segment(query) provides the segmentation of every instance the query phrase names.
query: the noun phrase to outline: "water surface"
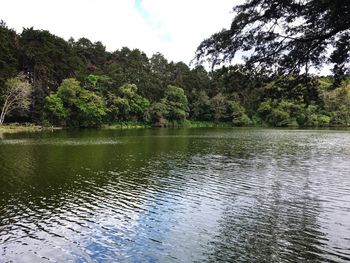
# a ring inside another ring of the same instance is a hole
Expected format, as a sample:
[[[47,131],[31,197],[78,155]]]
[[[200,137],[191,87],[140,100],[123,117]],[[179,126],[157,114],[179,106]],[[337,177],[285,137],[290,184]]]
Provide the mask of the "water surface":
[[[344,131],[237,129],[147,129],[124,131],[95,130],[12,134],[0,136],[0,262],[349,262],[350,256],[350,132]]]

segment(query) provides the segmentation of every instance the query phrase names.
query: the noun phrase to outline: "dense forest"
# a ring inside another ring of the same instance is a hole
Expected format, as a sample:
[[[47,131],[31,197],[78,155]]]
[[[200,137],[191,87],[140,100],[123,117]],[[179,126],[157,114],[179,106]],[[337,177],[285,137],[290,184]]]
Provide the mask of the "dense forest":
[[[350,19],[339,21],[325,15],[330,13],[338,1],[322,1],[323,5],[315,9],[316,1],[248,1],[234,10],[238,12],[229,29],[221,31],[201,43],[191,67],[182,62],[169,62],[160,52],[149,57],[142,51],[125,47],[110,53],[101,42],[92,42],[87,38],[65,40],[45,30],[25,28],[19,33],[8,27],[4,21],[0,22],[0,124],[8,122],[25,122],[47,125],[74,127],[92,127],[123,122],[138,122],[158,126],[186,125],[194,121],[217,123],[224,122],[233,126],[255,125],[315,127],[320,126],[350,126],[350,82],[347,77],[347,65],[349,50],[348,23]],[[334,65],[333,73],[328,76],[312,75],[312,68],[321,68],[328,61]],[[227,63],[240,51],[247,53],[244,64],[234,65]],[[294,20],[306,16],[308,27],[300,26],[291,27]],[[282,36],[281,29],[273,30],[277,23],[283,24],[285,32],[292,34]],[[207,71],[201,61],[210,61],[213,70]],[[328,45],[335,47],[329,58],[325,57]],[[343,6],[344,16],[349,15]]]

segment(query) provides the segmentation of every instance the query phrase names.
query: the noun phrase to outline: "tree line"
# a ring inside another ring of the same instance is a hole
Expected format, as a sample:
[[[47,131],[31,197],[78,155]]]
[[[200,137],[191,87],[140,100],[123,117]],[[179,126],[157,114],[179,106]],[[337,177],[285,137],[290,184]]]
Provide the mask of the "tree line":
[[[249,64],[217,67],[209,72],[200,63],[191,68],[183,62],[169,62],[162,54],[157,53],[149,57],[142,51],[125,47],[110,53],[101,42],[92,42],[87,38],[65,40],[46,31],[26,28],[19,34],[1,21],[0,26],[0,101],[1,116],[0,125],[4,122],[29,122],[44,125],[55,125],[71,127],[98,127],[102,125],[128,121],[148,123],[155,126],[168,126],[185,124],[190,121],[225,122],[233,126],[256,125],[287,126],[350,126],[350,82],[345,78],[338,82],[334,75],[323,77],[302,73],[291,72],[287,74],[278,71],[258,70]]]

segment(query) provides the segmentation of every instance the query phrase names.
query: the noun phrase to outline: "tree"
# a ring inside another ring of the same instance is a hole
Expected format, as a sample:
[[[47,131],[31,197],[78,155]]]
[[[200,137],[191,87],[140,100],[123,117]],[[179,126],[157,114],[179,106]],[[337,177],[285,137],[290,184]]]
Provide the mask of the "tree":
[[[103,119],[106,114],[106,110],[105,103],[103,98],[92,92],[82,89],[80,93],[77,101],[78,113],[78,121],[80,127],[99,127],[103,123]]]
[[[146,113],[148,120],[156,127],[164,127],[168,125],[167,115],[168,113],[167,105],[166,105],[162,102],[158,102],[153,104],[149,107],[149,108]]]
[[[213,97],[210,101],[210,106],[213,113],[212,114],[213,118],[216,123],[227,118],[228,101],[227,100],[225,96],[220,93],[217,94],[217,95]]]
[[[72,47],[63,39],[52,34],[48,31],[42,30],[36,30],[32,28],[28,28],[23,30],[19,38],[20,51],[19,54],[19,61],[21,69],[25,73],[33,87],[31,111],[32,119],[39,122],[42,121],[43,115],[44,115],[42,110],[45,104],[45,97],[49,95],[51,91],[55,91],[63,79],[74,76],[75,74],[75,69],[80,63],[75,55],[74,55]]]
[[[188,115],[189,109],[188,105],[188,101],[184,91],[182,88],[176,86],[168,85],[165,91],[165,97],[160,100],[160,102],[154,103],[149,108],[146,113],[149,120],[156,126],[167,126],[171,121],[171,124],[175,124],[176,122],[180,122],[180,123],[185,121]]]
[[[228,109],[230,116],[232,119],[232,124],[235,126],[241,126],[250,124],[251,122],[249,118],[245,113],[245,111],[244,107],[237,102],[235,101],[228,101]]]
[[[347,81],[343,81],[340,87],[328,92],[325,92],[323,97],[324,97],[325,108],[331,117],[330,121],[331,125],[346,126],[350,125],[350,80],[345,80]]]
[[[163,96],[164,98],[164,87],[165,87],[170,84],[171,73],[171,68],[166,58],[160,53],[156,53],[150,58],[150,62],[151,76],[152,80],[148,89],[152,96],[149,96],[152,101],[159,101]]]
[[[188,101],[183,89],[179,87],[175,86],[169,85],[166,90],[165,93],[165,98],[160,101],[167,106],[167,112],[166,116],[169,121],[184,121],[188,115],[189,108],[188,107]]]
[[[2,125],[6,116],[10,113],[15,110],[28,110],[30,103],[30,96],[32,91],[32,87],[24,77],[23,75],[19,75],[18,77],[9,79],[5,82],[5,87],[0,97],[3,103],[0,118],[0,125]]]
[[[92,73],[101,73],[103,67],[109,54],[105,49],[102,43],[98,41],[93,44],[89,39],[85,38],[81,38],[75,42],[72,38],[70,41],[71,46],[74,51],[75,55],[78,57],[81,62],[79,69],[79,75],[83,76]]]
[[[195,100],[194,101],[191,105],[191,117],[192,117],[197,120],[209,120],[211,117],[210,106],[210,102],[209,97],[204,90],[202,90],[198,92],[198,93]]]
[[[152,84],[151,73],[150,65],[149,60],[146,54],[138,49],[129,50],[131,49],[124,47],[120,50],[116,51],[111,54],[110,63],[115,63],[114,68],[117,77],[119,82],[119,87],[127,83],[132,83],[137,85],[139,93],[144,97],[148,99],[153,100],[154,98],[154,88]],[[120,72],[122,73],[120,77]],[[155,93],[159,92],[157,91]]]
[[[106,96],[108,92],[109,89],[113,88],[113,82],[111,78],[109,76],[105,75],[95,75],[91,74],[86,77],[85,76],[84,84],[84,88],[91,91],[95,92],[100,95]]]
[[[326,62],[336,63],[333,70],[337,75],[346,73],[350,57],[350,5],[348,1],[338,0],[269,0],[247,0],[244,4],[238,5],[233,9],[236,14],[229,29],[225,29],[213,35],[201,43],[196,52],[196,59],[208,58],[214,66],[225,61],[231,61],[238,53],[247,55],[246,61],[248,65],[257,67],[261,69],[268,68],[273,69],[278,68],[279,72],[298,73],[303,71],[307,73],[311,67],[319,67]],[[333,49],[331,53],[327,52]]]
[[[134,84],[125,84],[118,89],[117,96],[111,92],[108,97],[108,101],[110,112],[110,118],[113,122],[115,119],[120,120],[127,120],[142,121],[144,118],[144,114],[147,108],[149,107],[150,103],[147,99],[138,94],[138,87]]]
[[[56,94],[52,94],[52,95],[46,97],[45,102],[45,108],[47,116],[47,117],[51,123],[57,123],[60,125],[66,125],[66,121],[68,116],[69,111],[68,109],[64,107],[62,99]]]
[[[6,79],[10,78],[15,77],[18,72],[18,62],[17,58],[18,54],[18,48],[16,38],[17,40],[17,35],[15,31],[10,29],[6,26],[5,22],[1,21],[0,22],[0,78],[0,88],[5,84]]]
[[[78,127],[96,127],[101,125],[107,110],[103,98],[92,92],[82,88],[79,81],[73,78],[65,79],[59,87],[56,93],[51,94],[50,96],[46,97],[45,103],[46,103],[45,107],[53,118],[50,119],[60,123],[64,123],[69,126]]]

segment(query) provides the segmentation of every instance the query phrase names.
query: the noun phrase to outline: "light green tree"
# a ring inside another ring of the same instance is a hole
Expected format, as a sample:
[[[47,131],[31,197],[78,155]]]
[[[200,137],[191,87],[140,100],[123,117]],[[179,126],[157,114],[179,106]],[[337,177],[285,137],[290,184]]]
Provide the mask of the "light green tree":
[[[46,108],[52,117],[51,116],[51,121],[62,124],[63,123],[68,126],[87,127],[96,127],[101,125],[106,114],[106,107],[103,98],[91,91],[89,91],[81,87],[79,81],[73,78],[69,78],[64,80],[57,90],[57,93],[52,94],[46,98]]]
[[[188,105],[188,101],[183,89],[179,87],[175,86],[169,85],[166,90],[165,93],[165,98],[161,100],[161,103],[165,104],[167,108],[167,111],[166,116],[169,121],[185,121],[188,115],[189,109]]]
[[[117,120],[125,120],[142,121],[144,118],[144,114],[146,110],[150,104],[149,100],[138,94],[138,87],[134,84],[125,84],[119,88],[116,95],[112,93],[109,94],[109,101],[110,113],[112,121]]]

